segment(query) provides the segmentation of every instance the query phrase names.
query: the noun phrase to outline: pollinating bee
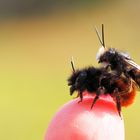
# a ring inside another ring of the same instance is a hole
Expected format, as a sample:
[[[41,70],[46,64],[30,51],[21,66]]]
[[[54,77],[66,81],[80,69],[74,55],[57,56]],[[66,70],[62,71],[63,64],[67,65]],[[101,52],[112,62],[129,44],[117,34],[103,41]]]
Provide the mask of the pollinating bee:
[[[81,97],[79,103],[83,101],[84,94],[85,92],[96,97],[92,101],[91,110],[95,104],[98,100],[102,94],[107,95],[109,94],[114,100],[116,102],[116,106],[118,111],[118,113],[121,117],[121,107],[125,107],[128,106],[133,103],[136,93],[137,87],[138,89],[137,85],[140,85],[139,78],[140,78],[139,69],[137,65],[131,59],[131,58],[120,52],[119,52],[112,48],[108,49],[105,47],[104,34],[104,27],[102,24],[102,38],[100,35],[97,29],[96,28],[96,32],[100,41],[101,45],[102,45],[97,54],[97,58],[98,62],[103,64],[102,66],[98,68],[92,66],[86,67],[82,69],[75,69],[74,63],[71,59],[72,73],[68,79],[68,84],[70,87],[70,95],[74,95],[73,94],[76,90],[78,93],[77,97]],[[104,64],[105,62],[107,65]]]
[[[110,68],[112,71],[116,72],[117,75],[122,75],[122,74],[131,79],[135,82],[136,82],[137,85],[140,86],[140,66],[134,62],[128,54],[120,51],[118,51],[114,48],[107,48],[105,44],[104,37],[104,27],[102,23],[102,38],[100,35],[97,29],[98,28],[95,28],[97,35],[101,44],[101,47],[100,47],[96,57],[98,61],[98,63],[101,63],[105,68],[106,66],[106,69]]]

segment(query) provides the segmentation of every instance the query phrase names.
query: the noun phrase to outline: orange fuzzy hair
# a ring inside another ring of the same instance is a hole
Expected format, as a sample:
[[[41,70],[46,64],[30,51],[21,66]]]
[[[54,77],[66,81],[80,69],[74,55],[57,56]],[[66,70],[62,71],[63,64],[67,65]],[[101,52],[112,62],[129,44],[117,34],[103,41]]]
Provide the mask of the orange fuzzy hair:
[[[131,105],[134,101],[136,93],[136,88],[134,84],[133,82],[131,91],[125,94],[121,95],[121,106],[127,107],[127,106]]]

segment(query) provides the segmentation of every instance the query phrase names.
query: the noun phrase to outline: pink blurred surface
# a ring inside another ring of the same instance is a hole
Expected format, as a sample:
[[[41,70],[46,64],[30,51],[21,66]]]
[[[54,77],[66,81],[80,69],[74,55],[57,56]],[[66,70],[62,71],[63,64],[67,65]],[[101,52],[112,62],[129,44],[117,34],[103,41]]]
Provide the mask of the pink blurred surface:
[[[81,103],[78,104],[79,98],[73,100],[65,104],[56,114],[52,120],[49,126],[45,136],[45,140],[124,140],[124,124],[123,119],[120,118],[117,111],[116,106],[113,100],[110,96],[101,96],[100,98],[92,109],[90,108],[93,100],[93,97],[89,96],[86,95]]]

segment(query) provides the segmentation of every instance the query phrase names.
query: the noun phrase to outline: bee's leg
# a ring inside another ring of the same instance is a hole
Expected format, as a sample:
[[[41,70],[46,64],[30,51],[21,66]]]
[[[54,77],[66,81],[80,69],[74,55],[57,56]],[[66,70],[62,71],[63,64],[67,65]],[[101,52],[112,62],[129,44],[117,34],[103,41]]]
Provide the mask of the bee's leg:
[[[96,102],[99,98],[99,95],[96,94],[96,95],[91,106],[91,110],[92,109]]]
[[[75,85],[72,85],[70,88],[70,94],[72,97],[73,94],[76,89]]]
[[[117,87],[114,91],[114,94],[116,98],[116,105],[118,112],[118,113],[121,118],[121,103],[118,89]]]
[[[91,110],[92,109],[96,102],[99,98],[100,95],[105,92],[105,91],[104,87],[99,87],[96,93],[96,95],[91,106]]]
[[[116,96],[117,105],[117,109],[120,117],[121,117],[121,107],[120,96]]]
[[[83,101],[83,94],[82,93],[84,92],[80,91],[78,95],[79,95],[80,99],[81,100],[77,102],[79,103]]]

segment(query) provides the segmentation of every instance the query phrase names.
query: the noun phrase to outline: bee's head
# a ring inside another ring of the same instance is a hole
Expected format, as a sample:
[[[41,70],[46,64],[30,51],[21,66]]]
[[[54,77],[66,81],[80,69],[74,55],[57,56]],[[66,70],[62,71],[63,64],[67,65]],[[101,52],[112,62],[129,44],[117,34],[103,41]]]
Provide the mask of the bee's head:
[[[103,62],[104,60],[105,62],[105,58],[104,58],[107,50],[106,49],[105,47],[101,46],[98,51],[96,55],[96,58],[99,63]]]
[[[104,26],[102,23],[102,34],[100,35],[96,27],[95,28],[96,33],[101,44],[101,47],[99,49],[97,53],[96,58],[98,61],[98,63],[109,63],[113,60],[114,62],[114,56],[116,52],[115,49],[109,48],[111,49],[106,48],[104,38]]]
[[[111,48],[109,49],[105,49],[103,53],[100,53],[100,55],[98,55],[99,51],[97,54],[98,56],[97,58],[98,62],[99,63],[112,63],[110,62],[115,61],[116,51],[115,49]],[[100,49],[99,48],[99,50],[100,50]]]

